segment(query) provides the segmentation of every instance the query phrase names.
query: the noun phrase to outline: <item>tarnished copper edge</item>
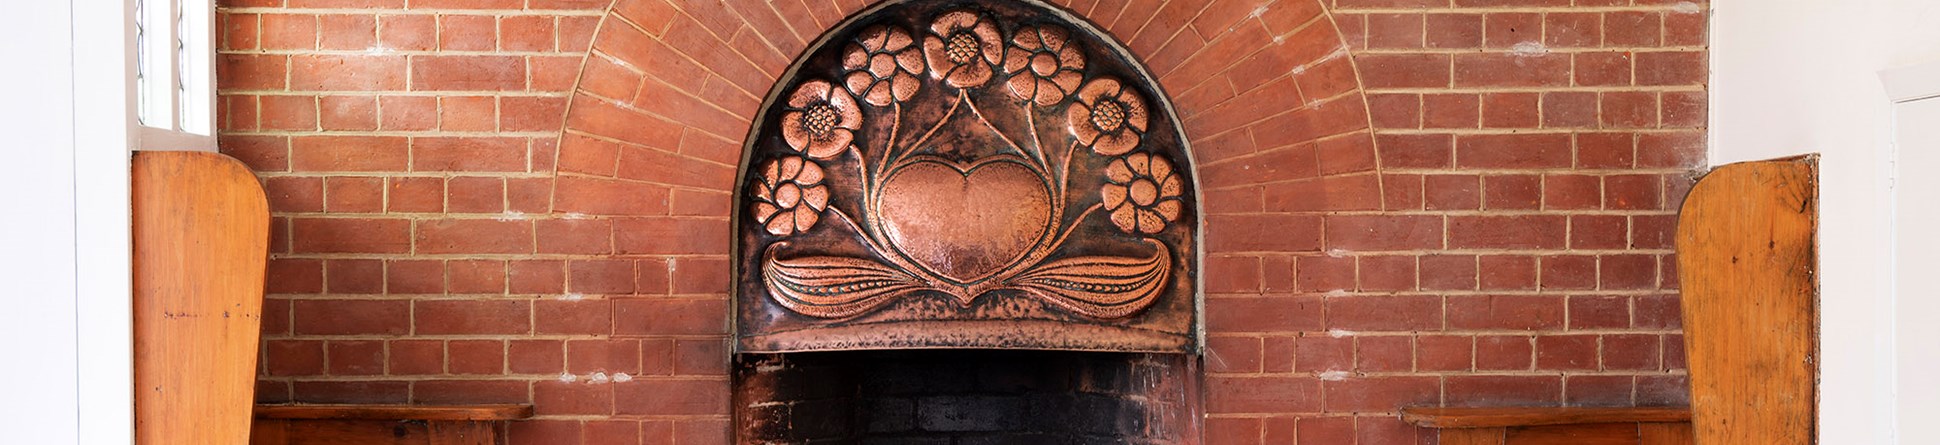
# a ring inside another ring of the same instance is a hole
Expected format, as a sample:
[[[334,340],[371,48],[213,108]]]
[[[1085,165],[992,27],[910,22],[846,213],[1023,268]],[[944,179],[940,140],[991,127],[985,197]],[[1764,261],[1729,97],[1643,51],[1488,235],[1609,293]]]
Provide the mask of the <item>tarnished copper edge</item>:
[[[1014,0],[1048,11],[1106,44],[1104,49],[1113,53],[1138,75],[1140,83],[1152,89],[1157,95],[1150,100],[1175,121],[1171,127],[1180,145],[1185,165],[1198,166],[1196,156],[1170,94],[1145,63],[1113,34],[1091,22],[1088,18],[1043,0]],[[880,11],[913,0],[882,0],[875,4],[850,14],[842,20],[823,29],[816,39],[792,57],[789,67],[777,77],[758,109],[767,110],[777,105],[790,85],[782,80],[796,78],[810,56],[820,51],[835,37],[831,31],[850,28],[859,21]],[[756,113],[742,142],[742,150],[730,202],[746,202],[747,188],[739,185],[747,183],[754,169],[750,162],[755,153],[754,145],[768,113]],[[1177,347],[1151,351],[1131,349],[1051,348],[1006,347],[1004,348],[1114,352],[1185,352],[1202,355],[1207,335],[1202,316],[1195,316],[1190,323],[1187,344]],[[1207,226],[1205,211],[1194,211],[1193,216],[1196,230],[1192,230],[1194,265],[1204,265],[1204,230]],[[728,332],[739,337],[740,286],[731,285],[729,291]],[[771,336],[742,337],[731,343],[730,354],[791,352],[784,350],[750,350],[747,345],[754,339]],[[1192,294],[1193,314],[1205,314],[1204,280],[1194,279]],[[1186,174],[1189,179],[1192,202],[1205,202],[1198,174]],[[742,253],[742,236],[730,230],[730,252]],[[737,279],[743,276],[741,261],[730,261],[729,277]],[[729,214],[730,227],[742,227],[741,212],[736,211]],[[858,349],[919,349],[905,345]],[[1097,332],[1131,332],[1131,328],[1116,328]],[[973,346],[921,349],[981,349]],[[818,328],[822,333],[840,328]],[[816,350],[840,350],[836,349],[809,349],[801,352]],[[1060,326],[1071,325],[1052,322]]]
[[[1068,323],[1048,320],[995,320],[949,321],[918,320],[832,327],[817,327],[738,339],[736,353],[758,354],[898,349],[999,349],[1176,354],[1198,354],[1197,347],[1183,335],[1135,328]],[[1085,340],[1058,344],[1041,334],[1023,335],[1020,330],[1055,330],[1061,337]],[[1111,338],[1116,341],[1099,342],[1099,338]],[[1007,342],[988,340],[1012,340]]]

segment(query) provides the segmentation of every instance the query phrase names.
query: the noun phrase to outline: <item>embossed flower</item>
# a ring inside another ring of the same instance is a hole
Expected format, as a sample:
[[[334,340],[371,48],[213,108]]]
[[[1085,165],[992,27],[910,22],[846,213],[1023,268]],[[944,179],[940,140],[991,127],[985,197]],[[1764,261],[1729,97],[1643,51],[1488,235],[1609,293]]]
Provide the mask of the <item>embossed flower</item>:
[[[854,98],[825,81],[811,80],[797,87],[790,97],[780,122],[783,137],[790,147],[812,158],[825,160],[834,158],[850,147],[854,140],[854,131],[861,127],[862,117]]]
[[[1184,185],[1182,179],[1175,173],[1173,163],[1162,157],[1138,152],[1113,160],[1106,168],[1107,183],[1101,187],[1102,207],[1110,212],[1110,220],[1122,230],[1128,233],[1154,234],[1164,229],[1169,223],[1178,219],[1182,213]]]
[[[1088,82],[1077,94],[1078,102],[1071,105],[1067,111],[1068,128],[1078,141],[1100,155],[1113,156],[1127,153],[1137,146],[1147,128],[1149,118],[1144,101],[1134,90],[1125,87],[1115,78],[1105,77]]]
[[[1009,91],[1019,100],[1033,101],[1040,106],[1050,106],[1062,101],[1072,92],[1078,88],[1083,79],[1082,71],[1086,63],[1084,55],[1069,43],[1069,32],[1061,27],[1046,25],[1027,27],[1018,31],[1013,37],[1004,57],[1004,70],[1012,76],[1007,83]]]
[[[942,80],[955,88],[968,88],[984,85],[993,75],[995,66],[1001,62],[1003,48],[1002,37],[994,22],[980,14],[970,11],[959,10],[941,14],[931,25],[931,34],[925,37],[923,48],[932,78]]]
[[[922,83],[915,77],[923,73],[924,67],[923,55],[908,32],[900,28],[877,25],[863,30],[856,42],[849,44],[844,53],[843,64],[848,73],[845,78],[845,85],[850,93],[873,105],[886,106],[894,102],[906,101],[917,92]]]
[[[791,156],[766,163],[759,172],[758,182],[753,185],[753,217],[771,234],[783,237],[806,231],[818,222],[821,212],[827,208],[830,195],[824,182],[824,172],[820,166],[801,157]]]

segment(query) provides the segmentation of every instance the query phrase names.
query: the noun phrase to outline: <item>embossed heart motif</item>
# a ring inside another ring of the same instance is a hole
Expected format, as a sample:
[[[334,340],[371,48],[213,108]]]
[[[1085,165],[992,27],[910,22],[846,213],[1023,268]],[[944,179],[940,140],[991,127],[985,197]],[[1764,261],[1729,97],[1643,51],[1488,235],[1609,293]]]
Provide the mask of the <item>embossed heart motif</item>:
[[[932,272],[961,284],[985,279],[1020,259],[1050,230],[1051,207],[1048,189],[1032,170],[1011,161],[986,162],[964,169],[940,162],[924,161],[908,165],[892,173],[883,186],[877,215],[893,247]]]

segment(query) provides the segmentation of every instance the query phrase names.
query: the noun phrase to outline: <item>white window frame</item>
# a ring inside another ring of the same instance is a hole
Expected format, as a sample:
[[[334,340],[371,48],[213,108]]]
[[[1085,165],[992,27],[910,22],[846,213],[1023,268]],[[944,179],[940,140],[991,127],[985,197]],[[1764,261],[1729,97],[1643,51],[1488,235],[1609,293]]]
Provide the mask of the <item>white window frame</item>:
[[[1916,252],[1932,246],[1906,245],[1901,233],[1902,213],[1913,212],[1915,220],[1922,214],[1931,214],[1932,210],[1924,206],[1910,208],[1906,194],[1920,192],[1902,187],[1902,179],[1908,175],[1901,161],[1910,159],[1922,165],[1910,166],[1914,170],[1931,165],[1931,154],[1919,152],[1903,154],[1901,126],[1925,124],[1901,121],[1903,106],[1915,103],[1930,105],[1940,100],[1940,61],[1880,71],[1879,77],[1889,100],[1891,127],[1884,157],[1888,174],[1887,203],[1890,239],[1886,304],[1877,317],[1889,322],[1883,346],[1888,353],[1886,406],[1887,440],[1896,444],[1925,443],[1940,435],[1910,426],[1940,411],[1940,401],[1930,400],[1935,385],[1922,379],[1931,378],[1930,371],[1940,364],[1940,354],[1931,350],[1935,342],[1930,316],[1940,315],[1940,307],[1925,297],[1901,298],[1916,291],[1903,290],[1903,279],[1916,279],[1904,274],[1908,268],[1902,252]],[[1926,174],[1915,171],[1912,175]]]
[[[136,73],[129,81],[134,83],[139,135],[138,150],[181,150],[216,151],[216,139],[215,52],[216,27],[213,0],[128,0],[137,34],[133,37]]]

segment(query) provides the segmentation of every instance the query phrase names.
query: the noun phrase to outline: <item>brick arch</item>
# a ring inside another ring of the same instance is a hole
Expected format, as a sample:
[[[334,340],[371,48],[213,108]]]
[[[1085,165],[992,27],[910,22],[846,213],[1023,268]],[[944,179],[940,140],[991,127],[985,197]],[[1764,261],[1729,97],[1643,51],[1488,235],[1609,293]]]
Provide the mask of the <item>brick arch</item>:
[[[1249,252],[1320,252],[1323,212],[1382,210],[1381,178],[1360,81],[1343,38],[1319,1],[1267,0],[1116,2],[1053,0],[1115,36],[1150,68],[1172,99],[1191,141],[1204,192],[1209,293],[1222,291],[1222,282],[1258,282],[1257,274],[1226,277],[1233,262],[1260,264]],[[729,200],[747,128],[777,77],[820,33],[868,5],[865,0],[836,0],[833,8],[804,9],[793,2],[727,1],[724,8],[677,0],[617,0],[601,23],[569,103],[557,154],[554,213],[612,218],[617,253],[727,255]]]
[[[1353,234],[1335,235],[1388,208],[1384,201],[1407,202],[1410,197],[1385,195],[1362,84],[1342,34],[1320,0],[1163,0],[1141,1],[1050,0],[1111,33],[1145,63],[1173,101],[1193,150],[1205,213],[1203,280],[1211,348],[1222,349],[1222,338],[1249,341],[1261,331],[1324,332],[1320,294],[1339,281],[1292,284],[1295,260],[1323,281],[1345,267],[1346,289],[1355,289],[1356,258],[1324,255],[1325,248],[1357,248]],[[569,101],[555,164],[552,216],[536,228],[541,252],[550,239],[606,239],[617,262],[637,261],[638,294],[668,294],[676,299],[624,300],[614,305],[615,335],[724,336],[733,192],[744,139],[764,97],[796,57],[826,30],[867,6],[868,0],[830,0],[837,8],[804,9],[799,2],[666,0],[617,0],[602,20]],[[1208,386],[1208,438],[1257,416],[1322,416],[1320,381],[1310,376],[1214,376]],[[602,274],[591,261],[568,265],[569,282]],[[708,381],[709,389],[726,398],[722,381]]]

